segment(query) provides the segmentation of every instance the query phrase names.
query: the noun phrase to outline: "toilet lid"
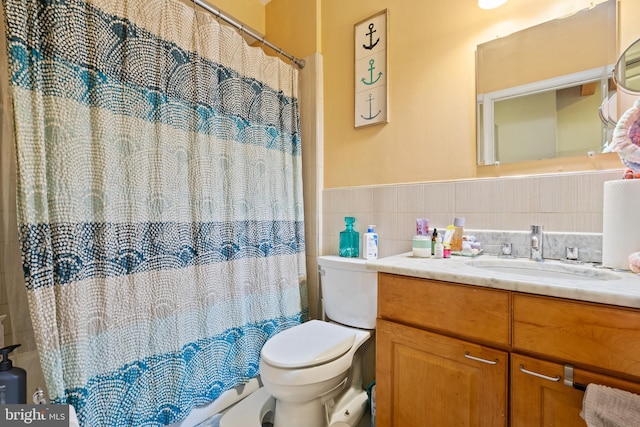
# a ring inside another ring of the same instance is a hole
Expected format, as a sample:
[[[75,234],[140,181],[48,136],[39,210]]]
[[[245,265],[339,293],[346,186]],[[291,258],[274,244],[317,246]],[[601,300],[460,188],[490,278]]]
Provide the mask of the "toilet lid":
[[[261,354],[263,361],[275,367],[290,368],[308,367],[329,362],[343,355],[352,347],[355,337],[354,331],[348,328],[322,321],[313,320],[283,331],[277,334],[266,342],[262,349]]]

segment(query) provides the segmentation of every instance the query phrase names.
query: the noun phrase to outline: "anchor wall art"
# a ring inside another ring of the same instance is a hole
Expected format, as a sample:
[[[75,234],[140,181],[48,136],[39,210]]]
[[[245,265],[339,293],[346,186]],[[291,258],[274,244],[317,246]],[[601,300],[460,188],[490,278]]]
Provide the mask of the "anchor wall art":
[[[388,122],[388,104],[387,45],[388,34],[387,19],[387,9],[378,13],[354,25],[355,35],[355,128]]]

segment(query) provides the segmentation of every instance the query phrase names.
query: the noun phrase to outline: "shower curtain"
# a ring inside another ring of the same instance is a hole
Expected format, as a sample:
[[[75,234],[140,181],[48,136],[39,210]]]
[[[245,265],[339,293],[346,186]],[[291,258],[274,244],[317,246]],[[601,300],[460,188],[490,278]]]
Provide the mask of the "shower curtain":
[[[193,407],[212,401],[224,391],[258,375],[259,351],[269,337],[304,320],[307,314],[300,139],[296,68],[247,45],[236,31],[176,0],[3,0],[16,138],[18,223],[30,314],[51,402],[73,404],[82,426],[161,426],[184,419]]]

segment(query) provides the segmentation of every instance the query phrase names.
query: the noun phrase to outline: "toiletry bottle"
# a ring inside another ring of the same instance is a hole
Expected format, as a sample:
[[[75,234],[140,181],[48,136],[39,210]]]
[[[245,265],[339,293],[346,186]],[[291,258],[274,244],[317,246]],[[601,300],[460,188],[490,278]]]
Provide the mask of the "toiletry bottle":
[[[465,220],[464,218],[456,217],[454,220],[454,230],[453,235],[451,241],[451,251],[458,252],[462,251],[463,231]]]
[[[346,229],[340,233],[339,250],[339,256],[344,257],[352,257],[356,258],[359,257],[359,233],[355,230],[353,225],[355,221],[355,217],[345,217]]]
[[[2,355],[2,360],[0,363],[0,404],[26,404],[26,399],[27,375],[25,370],[18,367],[13,367],[13,363],[9,358],[9,354],[21,344],[17,344],[0,349],[0,355]]]
[[[375,225],[369,225],[367,233],[364,234],[364,243],[363,247],[364,253],[364,258],[369,260],[378,259],[378,234],[374,232]]]
[[[442,235],[442,240],[443,244],[451,244],[451,240],[452,240],[455,229],[456,228],[452,225],[448,225],[445,230],[443,237]]]
[[[431,240],[431,255],[434,256],[435,254],[435,247],[438,235],[437,231],[438,230],[434,228],[434,229]]]
[[[414,257],[425,258],[432,257],[432,252],[431,239],[429,236],[415,235],[412,240],[412,253]]]
[[[442,242],[442,238],[438,235],[436,239],[435,250],[435,258],[440,259],[444,257],[444,246]]]
[[[416,235],[421,236],[428,236],[429,234],[429,219],[425,218],[420,218],[416,219]]]

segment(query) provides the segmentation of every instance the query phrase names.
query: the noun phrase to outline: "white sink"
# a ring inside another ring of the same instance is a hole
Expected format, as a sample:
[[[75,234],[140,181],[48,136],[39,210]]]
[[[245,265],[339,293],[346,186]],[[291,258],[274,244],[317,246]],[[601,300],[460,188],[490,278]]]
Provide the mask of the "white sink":
[[[521,259],[492,258],[490,259],[481,259],[468,261],[466,264],[475,268],[497,272],[523,276],[564,280],[599,281],[605,281],[618,280],[622,277],[615,272],[608,270],[599,269],[592,266],[563,263],[556,261],[546,261],[538,262]]]

